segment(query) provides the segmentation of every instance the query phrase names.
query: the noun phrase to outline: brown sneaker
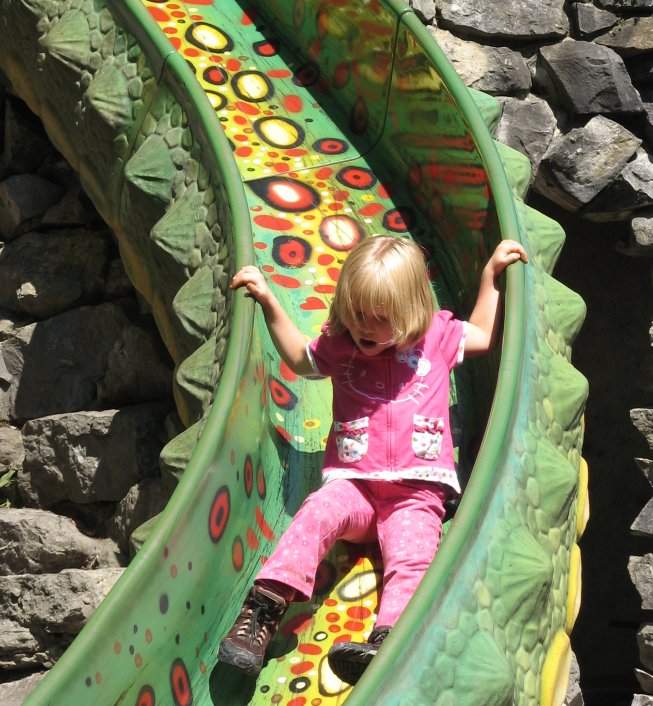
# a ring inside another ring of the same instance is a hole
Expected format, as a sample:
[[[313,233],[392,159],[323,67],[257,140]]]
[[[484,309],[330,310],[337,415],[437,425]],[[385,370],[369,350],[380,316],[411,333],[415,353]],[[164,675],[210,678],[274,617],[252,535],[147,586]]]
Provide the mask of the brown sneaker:
[[[249,590],[239,616],[231,629],[221,643],[217,655],[220,662],[230,665],[253,677],[257,677],[262,668],[267,646],[277,630],[280,622],[288,608],[288,601],[268,590],[255,586]]]
[[[341,681],[351,684],[356,684],[387,636],[391,628],[390,626],[377,626],[371,633],[366,643],[340,642],[333,645],[328,653],[328,660],[331,670]]]

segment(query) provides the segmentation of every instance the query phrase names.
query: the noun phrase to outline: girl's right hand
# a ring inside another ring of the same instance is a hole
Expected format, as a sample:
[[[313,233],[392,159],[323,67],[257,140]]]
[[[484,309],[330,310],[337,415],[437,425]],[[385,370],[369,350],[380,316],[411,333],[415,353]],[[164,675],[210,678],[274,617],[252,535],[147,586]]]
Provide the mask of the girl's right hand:
[[[230,285],[233,290],[244,286],[247,290],[247,294],[255,299],[261,307],[269,333],[278,352],[288,366],[298,375],[307,375],[315,373],[306,350],[307,340],[285,311],[268,285],[263,275],[258,268],[250,265],[244,267],[234,276]]]
[[[258,268],[249,265],[242,268],[233,278],[230,287],[232,289],[237,289],[244,286],[247,290],[247,293],[251,296],[258,302],[263,305],[269,300],[272,295],[271,291],[263,275]]]

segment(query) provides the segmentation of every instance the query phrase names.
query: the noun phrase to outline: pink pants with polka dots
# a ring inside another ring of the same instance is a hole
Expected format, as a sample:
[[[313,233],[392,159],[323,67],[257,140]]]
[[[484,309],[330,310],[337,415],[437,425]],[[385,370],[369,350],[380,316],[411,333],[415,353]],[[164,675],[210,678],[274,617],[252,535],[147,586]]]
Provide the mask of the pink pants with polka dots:
[[[308,600],[312,595],[318,565],[337,540],[342,539],[356,543],[379,542],[383,563],[383,588],[378,609],[377,625],[392,626],[403,611],[433,559],[441,539],[446,492],[440,485],[422,481],[401,481],[395,482],[337,479],[326,484],[307,497],[256,578],[256,582],[277,581],[295,590],[295,600]]]

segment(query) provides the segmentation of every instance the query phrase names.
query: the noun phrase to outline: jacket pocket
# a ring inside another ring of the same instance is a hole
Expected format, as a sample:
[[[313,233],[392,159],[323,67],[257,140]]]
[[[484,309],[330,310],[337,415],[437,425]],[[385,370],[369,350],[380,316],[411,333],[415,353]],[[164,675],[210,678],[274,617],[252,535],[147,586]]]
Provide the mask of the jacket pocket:
[[[442,445],[444,428],[444,418],[430,417],[419,415],[414,415],[412,441],[412,447],[415,454],[418,458],[426,460],[435,460],[439,457]]]
[[[342,422],[334,421],[334,432],[336,440],[339,462],[346,463],[353,463],[362,459],[368,451],[368,437],[369,417],[364,417],[348,422]]]

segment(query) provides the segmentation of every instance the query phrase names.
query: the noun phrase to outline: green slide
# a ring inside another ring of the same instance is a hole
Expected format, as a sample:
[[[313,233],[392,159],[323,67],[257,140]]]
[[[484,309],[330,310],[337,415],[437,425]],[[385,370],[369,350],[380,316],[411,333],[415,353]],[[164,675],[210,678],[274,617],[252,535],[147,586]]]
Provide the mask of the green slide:
[[[572,367],[570,347],[584,316],[584,302],[550,276],[565,237],[557,224],[523,203],[530,175],[527,158],[491,140],[500,110],[495,100],[467,90],[414,12],[398,0],[3,0],[0,4],[0,68],[45,126],[54,144],[79,172],[82,184],[115,234],[128,275],[150,307],[175,364],[174,397],[186,430],[162,450],[162,472],[177,488],[164,512],[135,533],[140,551],[74,643],[25,703],[29,705],[160,706],[279,704],[283,706],[442,705],[561,704],[572,658],[569,637],[580,605],[580,557],[577,543],[587,520],[587,469],[581,453],[586,380]],[[530,262],[510,267],[505,276],[505,322],[501,349],[484,359],[469,361],[454,373],[451,401],[459,468],[466,486],[433,566],[372,665],[354,689],[336,679],[324,658],[333,640],[363,640],[372,626],[379,592],[376,547],[339,544],[319,568],[315,596],[288,613],[261,676],[254,681],[216,663],[216,646],[235,618],[251,580],[306,494],[319,484],[321,458],[330,422],[330,382],[299,379],[279,361],[254,302],[228,287],[233,273],[244,264],[256,262],[306,336],[319,333],[343,260],[356,242],[377,232],[416,239],[428,253],[436,301],[462,318],[470,314],[482,267],[501,237],[521,240]]]

